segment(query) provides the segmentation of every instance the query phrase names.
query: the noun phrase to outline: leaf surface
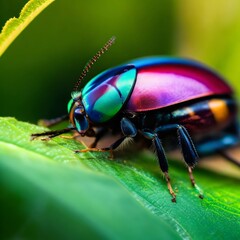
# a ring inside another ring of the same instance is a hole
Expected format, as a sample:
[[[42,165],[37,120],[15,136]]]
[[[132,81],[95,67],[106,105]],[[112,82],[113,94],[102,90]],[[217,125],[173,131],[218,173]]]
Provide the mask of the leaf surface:
[[[96,153],[74,154],[73,150],[84,148],[78,141],[58,137],[51,141],[47,142],[29,140],[30,134],[43,131],[44,129],[27,123],[19,122],[12,118],[0,118],[0,164],[1,206],[4,206],[2,216],[6,221],[3,225],[5,236],[30,237],[42,236],[63,238],[69,236],[76,238],[80,236],[95,238],[127,239],[131,238],[168,239],[203,239],[235,239],[240,235],[239,179],[218,174],[202,169],[196,169],[195,176],[198,183],[205,192],[205,198],[201,201],[190,185],[187,172],[183,164],[174,161],[170,161],[170,173],[172,180],[172,184],[178,194],[176,204],[172,203],[164,180],[161,176],[157,163],[153,160],[153,156],[145,152],[136,153],[132,156],[124,155],[114,161],[108,159],[106,154]]]
[[[176,231],[159,217],[153,215],[138,202],[134,198],[125,187],[109,174],[104,173],[96,167],[89,167],[88,160],[73,153],[73,149],[83,147],[74,140],[67,140],[59,138],[50,142],[30,141],[30,133],[44,129],[25,123],[19,122],[11,118],[0,118],[0,130],[1,134],[0,141],[0,183],[1,195],[0,200],[2,208],[1,216],[4,221],[1,225],[1,232],[7,238],[43,238],[78,239],[82,237],[90,239],[142,239],[148,236],[151,240],[160,237],[178,239]],[[99,158],[99,161],[108,161]]]

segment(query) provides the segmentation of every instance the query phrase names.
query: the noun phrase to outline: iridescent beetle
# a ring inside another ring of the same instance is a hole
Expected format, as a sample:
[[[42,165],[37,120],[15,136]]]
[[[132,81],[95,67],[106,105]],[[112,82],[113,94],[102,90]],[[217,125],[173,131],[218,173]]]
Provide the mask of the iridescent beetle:
[[[205,66],[197,62],[185,59],[165,57],[154,57],[138,59],[125,64],[105,71],[88,82],[82,90],[77,90],[92,64],[113,44],[115,38],[111,38],[105,45],[89,62],[84,69],[80,78],[75,87],[72,98],[68,104],[68,116],[44,122],[49,126],[69,118],[72,127],[61,130],[32,134],[32,139],[42,136],[47,136],[43,140],[49,139],[64,133],[75,130],[82,136],[96,137],[91,147],[77,152],[96,151],[107,151],[111,152],[122,144],[125,139],[140,136],[153,142],[160,167],[165,176],[168,188],[174,203],[176,200],[176,196],[171,186],[168,170],[168,162],[161,141],[161,136],[177,134],[184,159],[187,165],[192,185],[196,187],[195,180],[191,171],[198,160],[198,153],[205,154],[219,152],[226,156],[222,149],[239,143],[239,136],[236,124],[237,109],[232,90],[221,77]],[[108,147],[102,148],[96,148],[98,142],[106,133],[108,129],[121,132],[122,137]],[[203,197],[200,190],[198,196]]]

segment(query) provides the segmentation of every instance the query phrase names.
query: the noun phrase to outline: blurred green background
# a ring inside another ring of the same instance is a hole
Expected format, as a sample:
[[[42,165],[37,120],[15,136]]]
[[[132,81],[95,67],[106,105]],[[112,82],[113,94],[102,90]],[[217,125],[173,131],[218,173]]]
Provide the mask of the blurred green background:
[[[199,1],[185,0],[150,0],[146,1],[132,0],[124,0],[80,1],[74,0],[70,1],[56,0],[34,20],[26,30],[17,38],[0,59],[0,116],[13,116],[20,120],[35,122],[41,118],[52,118],[66,113],[66,107],[72,89],[84,65],[107,40],[114,34],[117,38],[116,43],[107,54],[102,57],[94,67],[86,80],[107,68],[120,64],[126,60],[149,55],[172,55],[188,57],[197,59],[211,66],[225,76],[233,85],[239,95],[238,79],[240,75],[240,68],[238,64],[240,56],[240,0],[203,0]],[[0,25],[3,26],[6,20],[13,16],[17,17],[21,9],[27,1],[0,0]]]

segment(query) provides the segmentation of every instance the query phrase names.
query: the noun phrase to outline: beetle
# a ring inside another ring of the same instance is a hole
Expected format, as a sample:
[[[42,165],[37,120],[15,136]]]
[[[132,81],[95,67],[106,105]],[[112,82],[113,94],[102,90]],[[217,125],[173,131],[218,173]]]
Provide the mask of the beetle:
[[[232,89],[221,76],[201,63],[189,59],[169,57],[150,57],[138,59],[102,72],[87,83],[81,91],[77,90],[92,64],[115,42],[112,37],[104,46],[89,62],[85,67],[68,103],[68,115],[51,121],[44,121],[49,126],[68,118],[71,126],[62,130],[44,132],[32,134],[32,139],[45,136],[42,140],[47,140],[64,133],[75,130],[82,136],[96,137],[93,144],[88,148],[75,152],[100,151],[106,151],[111,152],[117,148],[127,139],[139,137],[147,139],[153,143],[161,171],[164,173],[168,188],[174,203],[176,199],[176,195],[172,188],[168,171],[168,163],[161,139],[165,136],[177,136],[189,174],[192,185],[197,188],[192,171],[198,160],[200,155],[221,152],[225,148],[239,143],[239,136],[236,122],[237,108]],[[121,137],[109,146],[104,148],[97,148],[97,143],[106,133],[108,129],[117,132],[121,132]],[[199,197],[203,199],[203,195],[199,189]]]

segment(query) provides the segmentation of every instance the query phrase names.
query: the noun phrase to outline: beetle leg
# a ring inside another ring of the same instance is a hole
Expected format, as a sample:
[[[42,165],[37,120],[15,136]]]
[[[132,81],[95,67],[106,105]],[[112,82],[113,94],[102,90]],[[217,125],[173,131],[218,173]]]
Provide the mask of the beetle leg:
[[[190,179],[191,182],[193,187],[197,186],[196,185],[194,177],[192,171],[192,167],[188,166],[188,170]]]
[[[192,171],[193,167],[188,166],[188,170],[190,179],[193,187],[197,190],[199,197],[199,198],[203,199],[204,197],[202,190],[195,182],[195,181]]]
[[[64,133],[70,132],[71,131],[76,129],[72,127],[69,128],[67,128],[60,130],[48,131],[40,133],[31,134],[31,140],[35,140],[36,138],[45,136],[45,138],[40,139],[43,141],[51,140],[50,139],[52,138],[60,135]]]
[[[95,138],[93,142],[90,146],[90,148],[94,148],[98,145],[97,144],[101,138],[105,136],[107,132],[107,129],[105,128],[100,128],[98,132],[96,133]]]
[[[76,136],[59,136],[64,139],[68,139],[71,140],[76,138]]]
[[[73,151],[76,153],[80,153],[81,151],[81,153],[90,152],[104,152],[106,151],[102,148],[84,148],[86,149],[77,150]]]
[[[167,186],[171,195],[172,195],[172,202],[176,202],[176,195],[173,190],[171,185],[170,178],[168,172],[168,164],[164,149],[160,140],[157,134],[158,133],[156,133],[149,131],[144,131],[143,129],[142,133],[144,137],[153,141],[156,151],[156,153],[158,160],[160,168],[164,174],[167,182]]]
[[[180,125],[179,126],[177,130],[178,130],[179,141],[181,146],[184,159],[190,170],[191,169],[192,169],[198,161],[199,157],[192,140],[185,127],[184,127]],[[193,186],[195,186],[195,180],[194,180],[192,172],[191,171],[190,178]]]
[[[122,133],[125,135],[123,136],[130,137],[135,137],[137,134],[137,130],[134,124],[128,119],[124,117],[121,120],[120,125],[121,123],[121,127]]]
[[[172,188],[169,175],[168,172],[164,172],[165,178],[167,182],[167,186],[171,195],[172,195],[172,202],[176,202],[176,195]]]
[[[158,128],[153,132],[158,133],[165,133],[173,130],[177,130],[179,141],[184,159],[188,167],[188,169],[190,180],[193,186],[198,192],[199,196],[202,200],[203,194],[201,189],[196,185],[194,177],[192,171],[193,168],[199,159],[198,154],[196,150],[192,140],[188,132],[184,126],[177,124],[168,124],[170,125],[165,125]]]
[[[38,125],[39,125],[46,127],[50,127],[62,122],[68,120],[69,118],[69,116],[68,115],[64,115],[53,119],[42,119],[38,121]]]
[[[88,148],[74,151],[77,153],[82,152],[82,153],[85,152],[102,152],[111,151],[115,149],[124,141],[126,137],[125,136],[119,139],[108,147],[102,148],[94,148],[96,147],[90,148],[92,147]]]
[[[102,148],[98,148],[92,147],[84,149],[79,150],[75,150],[75,153],[79,153],[92,152],[109,152],[110,154],[109,158],[112,159],[113,159],[113,150],[114,150],[128,137],[126,136],[123,137],[119,139],[108,147]]]
[[[240,167],[240,161],[236,159],[235,159],[231,156],[225,151],[223,150],[219,150],[218,153],[227,160],[232,163],[239,167]]]
[[[177,130],[178,138],[179,136],[179,141],[182,151],[184,159],[187,165],[191,167],[194,167],[198,160],[199,159],[198,154],[191,138],[188,132],[184,126],[177,124],[168,124],[170,125],[165,125],[155,129],[154,132],[157,133],[165,133],[170,132],[174,130]]]
[[[113,151],[121,145],[125,139],[135,137],[137,134],[137,130],[135,126],[131,121],[124,117],[125,118],[122,118],[120,123],[122,132],[124,136],[117,140],[112,144],[108,147],[102,148],[98,148],[92,147],[80,150],[75,151],[76,153],[81,152],[97,152],[95,151],[102,152],[107,152],[107,150],[110,154],[110,158],[113,158]],[[103,136],[102,134],[101,137]]]
[[[219,154],[227,160],[232,163],[239,167],[240,167],[240,163],[239,159],[235,159],[228,153],[226,151],[227,148],[233,147],[238,145],[240,141],[238,135],[230,134],[231,133],[227,134],[225,133],[224,135],[217,138],[207,139],[205,139],[199,142],[196,146],[197,149],[201,157],[202,156],[208,155],[210,154],[217,153]]]

